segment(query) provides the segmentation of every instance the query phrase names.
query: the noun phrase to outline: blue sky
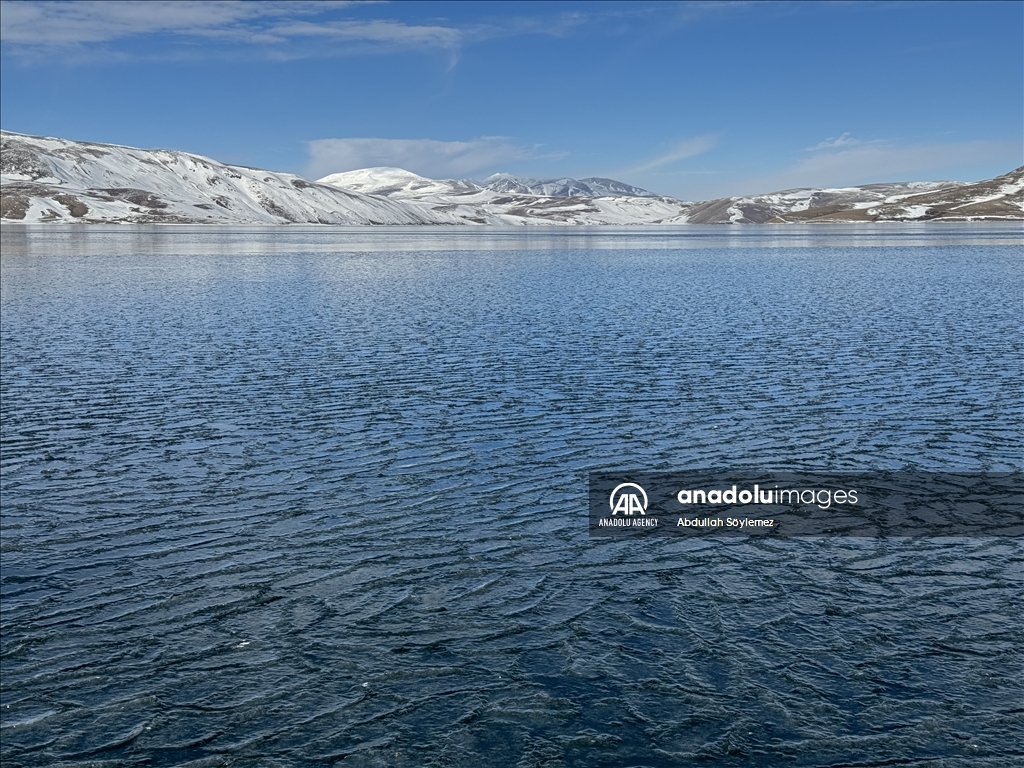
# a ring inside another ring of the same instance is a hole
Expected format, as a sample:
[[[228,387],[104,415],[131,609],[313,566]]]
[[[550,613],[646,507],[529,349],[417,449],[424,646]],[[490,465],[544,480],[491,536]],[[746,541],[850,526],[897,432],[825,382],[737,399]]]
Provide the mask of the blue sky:
[[[374,165],[396,165],[432,177],[482,178],[499,170],[529,176],[607,176],[688,200],[787,188],[922,179],[980,180],[1024,164],[1024,3],[872,2],[523,3],[155,2],[3,2],[0,11],[0,118],[4,129],[33,134],[195,152],[218,160],[313,176]]]

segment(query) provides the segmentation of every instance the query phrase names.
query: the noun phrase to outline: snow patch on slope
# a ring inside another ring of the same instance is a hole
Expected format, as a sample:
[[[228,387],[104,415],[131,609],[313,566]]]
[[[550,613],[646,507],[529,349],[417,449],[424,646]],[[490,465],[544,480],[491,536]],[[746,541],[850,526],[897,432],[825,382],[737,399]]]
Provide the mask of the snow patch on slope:
[[[433,195],[446,195],[477,192],[480,188],[470,182],[447,180],[433,180],[400,168],[386,167],[376,167],[328,175],[318,180],[319,183],[372,195],[384,196],[395,199],[413,199]]]
[[[1024,167],[983,182],[914,182],[825,189],[801,189],[691,203],[657,195],[607,178],[528,180],[501,173],[482,182],[429,179],[399,168],[379,167],[333,174],[315,182],[290,174],[224,164],[202,156],[169,150],[151,150],[0,132],[0,180],[3,186],[1,217],[7,221],[254,224],[314,223],[351,225],[378,224],[624,225],[645,224],[956,220],[1024,220]]]
[[[97,222],[257,224],[307,223],[338,224],[461,224],[454,218],[398,202],[308,181],[295,175],[222,164],[209,158],[177,151],[139,149],[2,132],[1,181],[4,187],[3,218],[26,221],[74,221]]]
[[[681,214],[688,204],[607,179],[592,179],[581,181],[566,178],[540,182],[499,173],[482,183],[465,180],[431,180],[400,168],[379,167],[334,174],[321,178],[318,182],[414,204],[439,214],[451,215],[469,223],[513,225],[526,224],[617,224],[622,225],[658,223]]]

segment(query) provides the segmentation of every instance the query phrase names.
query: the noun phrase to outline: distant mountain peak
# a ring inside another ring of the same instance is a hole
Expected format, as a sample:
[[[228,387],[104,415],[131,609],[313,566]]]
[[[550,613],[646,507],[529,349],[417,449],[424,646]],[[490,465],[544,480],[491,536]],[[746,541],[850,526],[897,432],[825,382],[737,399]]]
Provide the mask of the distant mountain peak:
[[[321,178],[319,182],[371,194],[378,194],[390,197],[419,195],[440,192],[465,194],[483,190],[504,194],[528,195],[559,198],[568,197],[644,197],[655,198],[660,196],[646,190],[611,179],[594,177],[579,180],[568,177],[538,179],[497,172],[481,181],[443,179],[430,179],[400,168],[388,167],[372,167],[332,174]]]
[[[366,194],[396,199],[413,199],[426,195],[471,193],[479,190],[478,186],[469,181],[443,180],[431,179],[401,168],[393,167],[373,167],[331,174],[318,180],[320,183]]]
[[[506,173],[496,173],[481,182],[483,187],[497,192],[540,195],[554,197],[661,197],[647,190],[614,180],[600,177],[590,177],[579,180],[567,177],[540,179],[525,177],[519,177]]]

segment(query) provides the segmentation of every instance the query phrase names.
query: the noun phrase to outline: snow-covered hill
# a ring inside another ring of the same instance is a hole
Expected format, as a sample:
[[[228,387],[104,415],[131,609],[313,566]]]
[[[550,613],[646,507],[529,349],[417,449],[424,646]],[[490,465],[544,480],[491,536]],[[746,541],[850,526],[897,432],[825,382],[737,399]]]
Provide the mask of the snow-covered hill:
[[[79,142],[2,132],[0,136],[0,167],[2,186],[2,218],[29,222],[52,221],[158,223],[271,224],[296,223],[349,224],[441,224],[462,223],[453,217],[380,197],[311,182],[294,175],[228,165],[197,155],[174,151],[137,149],[114,145]]]
[[[983,182],[911,182],[833,189],[798,189],[763,195],[688,203],[605,178],[529,180],[500,173],[481,182],[429,179],[398,168],[371,168],[334,174],[313,182],[295,175],[222,164],[212,159],[179,151],[151,150],[0,132],[0,167],[2,187],[2,219],[26,222],[90,222],[256,224],[314,223],[325,224],[544,224],[680,224],[952,220],[1024,220],[1024,167]]]
[[[432,180],[398,168],[378,167],[334,174],[318,179],[320,183],[415,204],[436,214],[455,216],[466,223],[487,224],[621,224],[658,223],[681,215],[690,204],[607,179],[578,180],[566,178],[543,181],[521,179],[505,174],[495,175],[481,183],[464,180]]]
[[[26,222],[87,222],[258,224],[310,223],[360,225],[365,224],[620,224],[653,223],[681,215],[687,205],[668,198],[623,196],[632,188],[615,182],[590,186],[567,179],[550,182],[558,194],[503,193],[469,181],[436,181],[396,168],[375,168],[336,174],[315,183],[295,175],[223,164],[209,158],[177,151],[142,149],[2,132],[0,136],[0,171],[2,175],[2,218]],[[609,191],[609,196],[575,196],[583,189]]]
[[[336,174],[320,179],[322,183],[417,204],[438,214],[448,214],[473,223],[664,224],[909,221],[1024,220],[1024,167],[994,179],[975,183],[953,182],[909,182],[865,185],[858,187],[790,190],[755,196],[725,198],[690,204],[607,179],[563,179],[539,181],[498,174],[480,183],[463,180],[433,180],[396,168],[373,168]]]
[[[392,199],[411,199],[428,198],[432,196],[477,193],[481,188],[469,181],[437,180],[426,178],[400,168],[386,167],[369,168],[333,174],[319,179],[318,183],[325,184],[366,194],[388,197]]]
[[[1024,166],[994,179],[974,183],[952,182],[918,182],[864,185],[859,187],[827,189],[800,189],[755,196],[725,198],[703,202],[690,207],[678,222],[699,224],[720,223],[745,223],[910,221],[946,220],[951,221],[1024,219]]]
[[[611,179],[594,177],[578,180],[566,177],[542,180],[516,177],[509,174],[493,174],[482,182],[482,186],[495,192],[525,194],[558,197],[660,197],[654,193]]]
[[[369,194],[381,195],[397,199],[408,198],[417,199],[435,195],[456,195],[473,194],[486,190],[504,195],[515,194],[543,197],[661,197],[649,191],[610,179],[592,178],[578,180],[566,177],[544,180],[522,178],[502,173],[493,175],[481,182],[466,180],[437,180],[426,178],[400,168],[376,167],[328,175],[318,182]]]

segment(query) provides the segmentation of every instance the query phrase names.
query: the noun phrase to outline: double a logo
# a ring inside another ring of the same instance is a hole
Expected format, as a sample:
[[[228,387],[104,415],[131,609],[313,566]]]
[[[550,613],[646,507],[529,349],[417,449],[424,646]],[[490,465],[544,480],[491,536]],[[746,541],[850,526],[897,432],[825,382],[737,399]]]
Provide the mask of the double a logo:
[[[638,513],[646,516],[646,511],[648,504],[648,499],[645,490],[637,483],[620,483],[611,493],[609,503],[613,517],[621,513],[626,516],[632,516]]]

